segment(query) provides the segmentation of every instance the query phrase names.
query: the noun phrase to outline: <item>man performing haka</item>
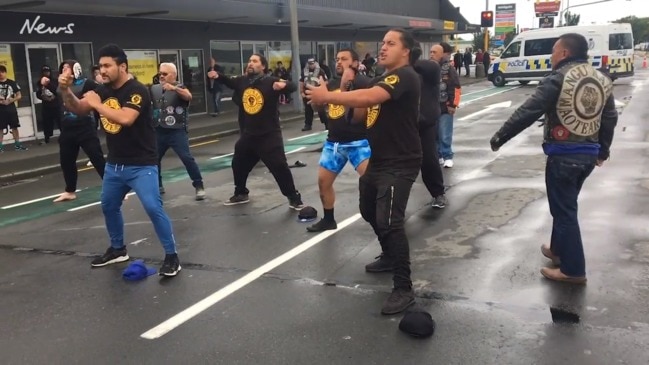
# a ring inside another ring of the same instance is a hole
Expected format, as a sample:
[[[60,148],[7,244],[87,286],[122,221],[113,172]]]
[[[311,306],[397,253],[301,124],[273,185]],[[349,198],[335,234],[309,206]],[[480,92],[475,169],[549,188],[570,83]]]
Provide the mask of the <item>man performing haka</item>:
[[[381,314],[395,314],[403,311],[415,302],[410,275],[409,245],[404,226],[406,208],[411,189],[421,167],[422,151],[418,128],[418,121],[420,94],[420,78],[411,65],[421,56],[421,50],[410,33],[400,29],[392,29],[385,34],[379,57],[379,65],[385,68],[386,72],[374,80],[371,88],[341,93],[331,92],[324,86],[307,86],[307,97],[315,104],[343,105],[354,108],[354,120],[366,120],[367,131],[372,153],[366,172],[359,180],[361,216],[372,225],[382,248],[382,253],[375,262],[366,266],[367,272],[393,271],[394,289],[383,305]]]
[[[209,71],[208,77],[213,78],[234,90],[234,94],[239,100],[232,101],[240,107],[239,116],[239,122],[242,132],[235,146],[232,164],[235,188],[234,195],[223,204],[228,205],[235,205],[249,203],[249,191],[246,187],[247,179],[254,166],[261,160],[267,167],[273,175],[283,195],[288,198],[290,208],[299,210],[304,207],[300,194],[295,187],[293,177],[287,162],[280,125],[278,105],[280,95],[284,93],[292,93],[298,89],[293,82],[267,75],[268,63],[265,57],[259,54],[253,54],[249,60],[245,75],[234,77],[229,77],[215,71]]]
[[[308,232],[318,232],[336,229],[337,225],[334,215],[335,192],[333,188],[333,184],[336,178],[341,172],[348,161],[351,163],[360,176],[364,175],[371,152],[367,136],[367,131],[365,125],[361,123],[350,123],[346,117],[345,108],[340,105],[330,104],[324,107],[327,108],[328,130],[328,138],[324,145],[319,164],[318,177],[318,186],[325,216],[317,223],[306,228]],[[337,92],[345,92],[368,87],[371,80],[368,77],[358,74],[359,60],[358,54],[352,49],[341,49],[337,55],[336,73],[338,77],[329,81],[327,86],[330,91]]]
[[[152,105],[148,89],[141,83],[129,77],[127,56],[123,50],[115,45],[108,45],[99,50],[99,64],[104,83],[94,91],[88,91],[81,100],[75,96],[70,87],[74,79],[69,70],[59,76],[59,85],[66,108],[78,115],[88,115],[94,108],[100,115],[100,122],[106,134],[108,153],[101,194],[101,203],[111,244],[104,255],[93,260],[90,266],[99,267],[129,260],[124,241],[124,223],[121,209],[122,201],[129,190],[135,191],[151,221],[166,254],[164,262],[159,271],[160,275],[175,276],[181,269],[177,253],[171,222],[164,209],[158,187],[158,163],[156,147],[156,134],[151,121]]]

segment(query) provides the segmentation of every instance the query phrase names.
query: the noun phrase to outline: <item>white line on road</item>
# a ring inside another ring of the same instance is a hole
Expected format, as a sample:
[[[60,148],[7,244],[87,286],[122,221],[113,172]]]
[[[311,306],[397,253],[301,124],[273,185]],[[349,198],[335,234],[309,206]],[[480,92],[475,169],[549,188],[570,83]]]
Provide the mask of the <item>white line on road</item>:
[[[1,209],[6,210],[4,209],[9,209],[25,205],[49,199],[57,197],[61,195],[61,192],[57,194],[48,196],[36,199],[23,202],[11,205],[4,206],[0,208]],[[82,190],[78,189],[74,192],[79,192]]]
[[[507,108],[511,107],[512,102],[510,100],[501,103],[493,104],[489,105],[485,108],[476,112],[463,117],[458,119],[460,121],[464,121],[489,111],[493,109],[502,108]]]
[[[290,139],[287,140],[289,141],[295,141],[301,139],[310,137],[320,135],[324,133],[327,133],[327,131],[323,131],[321,132],[317,132],[300,136],[299,137],[295,137]]]
[[[96,202],[82,206],[77,207],[69,209],[66,211],[71,212],[81,210],[90,207],[95,206],[101,204],[101,201],[97,202]],[[126,194],[126,197],[128,197],[136,194],[133,192],[131,193]]]
[[[460,105],[462,107],[466,105],[470,104],[476,101],[484,99],[497,95],[510,91],[514,90],[521,87],[522,86],[516,86],[509,89],[508,89],[495,93],[484,96],[479,97],[475,99],[470,100],[465,102],[461,102]]]
[[[276,258],[263,265],[244,276],[212,294],[188,308],[141,335],[142,338],[151,340],[159,338],[211,307],[220,301],[244,287],[268,272],[283,264],[301,254],[337,232],[352,224],[361,218],[361,215],[357,213],[339,224],[337,229],[323,232],[306,241]]]
[[[209,159],[214,160],[230,156],[231,156],[235,153],[228,153],[228,154],[212,157]]]
[[[287,155],[298,152],[299,151],[306,149],[306,147],[300,147],[296,149],[285,153]]]

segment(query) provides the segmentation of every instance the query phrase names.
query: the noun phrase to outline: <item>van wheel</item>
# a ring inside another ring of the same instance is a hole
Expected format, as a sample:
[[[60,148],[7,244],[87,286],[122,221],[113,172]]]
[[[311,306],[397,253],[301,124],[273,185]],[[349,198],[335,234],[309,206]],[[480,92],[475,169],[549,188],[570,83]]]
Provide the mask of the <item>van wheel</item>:
[[[497,87],[501,87],[505,85],[506,83],[506,81],[504,75],[500,72],[496,72],[493,77],[493,84]]]
[[[518,82],[522,85],[528,85],[530,81],[528,80],[522,80]]]

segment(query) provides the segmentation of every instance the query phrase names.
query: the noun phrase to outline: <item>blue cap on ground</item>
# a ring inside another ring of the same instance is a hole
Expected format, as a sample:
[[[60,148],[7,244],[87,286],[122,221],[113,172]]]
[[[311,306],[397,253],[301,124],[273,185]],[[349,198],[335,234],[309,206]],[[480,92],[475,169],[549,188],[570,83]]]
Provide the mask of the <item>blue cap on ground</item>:
[[[143,260],[139,259],[141,260],[136,260],[130,263],[127,268],[123,272],[123,279],[130,281],[136,281],[141,280],[147,277],[156,273],[156,269],[152,268],[147,268]]]

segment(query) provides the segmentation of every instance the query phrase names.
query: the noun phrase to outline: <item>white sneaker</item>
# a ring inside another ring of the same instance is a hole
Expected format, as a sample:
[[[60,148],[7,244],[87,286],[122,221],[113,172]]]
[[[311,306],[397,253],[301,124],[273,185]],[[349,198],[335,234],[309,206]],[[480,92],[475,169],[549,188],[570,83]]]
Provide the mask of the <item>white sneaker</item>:
[[[444,167],[447,168],[451,168],[455,165],[454,164],[452,159],[448,160],[445,160],[444,163]]]
[[[440,165],[444,165],[445,160],[443,158],[439,158],[439,163]]]

